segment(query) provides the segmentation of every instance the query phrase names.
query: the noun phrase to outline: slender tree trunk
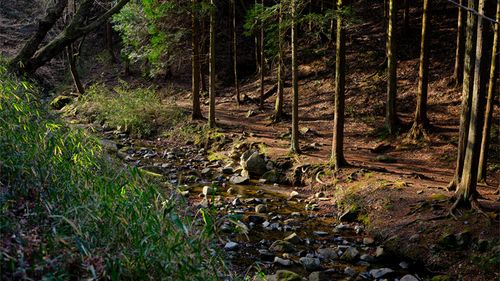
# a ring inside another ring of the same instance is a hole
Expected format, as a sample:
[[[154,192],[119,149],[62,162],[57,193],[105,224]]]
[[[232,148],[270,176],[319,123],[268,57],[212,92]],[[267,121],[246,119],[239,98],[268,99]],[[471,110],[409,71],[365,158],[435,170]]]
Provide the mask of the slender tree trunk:
[[[34,35],[25,43],[23,47],[15,57],[9,61],[8,65],[9,69],[14,71],[18,71],[22,69],[27,65],[30,58],[35,54],[46,35],[50,29],[54,26],[57,21],[62,15],[64,10],[68,3],[68,0],[57,0],[54,4],[49,7],[46,12],[47,13],[45,17],[39,21],[37,29]]]
[[[215,118],[215,15],[216,7],[214,1],[216,0],[210,0],[211,5],[210,12],[210,34],[209,55],[210,53],[209,62],[209,127],[214,129],[216,125]]]
[[[264,85],[265,65],[264,44],[264,24],[261,19],[260,24],[260,100],[259,107],[263,109],[264,101]],[[264,7],[264,0],[261,0],[262,10]],[[262,11],[261,15],[263,13],[263,9]]]
[[[197,0],[192,0],[191,20],[192,26],[192,119],[202,119],[203,117],[201,112],[200,103],[200,69],[199,46],[199,35],[197,15],[196,10],[198,2]]]
[[[456,87],[462,83],[463,68],[464,60],[465,35],[464,33],[466,22],[466,11],[459,7],[458,9],[457,28],[456,50],[455,59],[453,78]],[[465,0],[459,0],[459,5],[463,5]]]
[[[110,59],[112,63],[116,63],[116,57],[114,53],[113,43],[112,34],[113,36],[112,29],[112,25],[110,21],[107,21],[105,26],[106,30],[106,47],[108,52],[110,56]]]
[[[209,91],[207,89],[207,85],[205,76],[206,70],[205,68],[207,64],[207,57],[208,57],[206,45],[206,40],[203,40],[201,45],[200,52],[200,57],[202,57],[202,59],[200,59],[200,72],[201,92],[207,93],[205,92]],[[206,35],[206,21],[203,17],[201,20],[201,36]]]
[[[489,147],[491,126],[492,121],[493,109],[493,105],[496,95],[496,91],[499,91],[496,87],[496,82],[498,74],[497,66],[497,62],[498,58],[497,54],[499,50],[498,43],[499,45],[499,25],[495,23],[494,32],[493,45],[491,55],[490,72],[489,77],[486,106],[485,115],[486,116],[483,128],[482,134],[481,147],[479,159],[478,174],[478,181],[482,182],[486,182],[487,159]],[[496,11],[496,22],[500,21],[500,2],[497,0]]]
[[[80,95],[83,95],[85,92],[84,88],[79,76],[77,67],[76,62],[77,54],[74,53],[73,46],[71,45],[66,48],[67,59],[68,58],[69,67],[73,82],[77,90]]]
[[[429,0],[423,0],[422,28],[420,54],[419,79],[418,83],[417,102],[413,126],[409,134],[409,139],[415,140],[423,136],[427,138],[426,130],[428,126],[427,111],[428,82],[428,70],[429,66],[428,45],[429,36],[428,35],[429,31],[428,27],[429,23],[428,17],[429,9]]]
[[[237,66],[237,41],[236,20],[236,5],[235,0],[231,0],[232,12],[232,35],[233,63],[233,69],[234,79],[235,91],[236,99],[238,104],[241,104],[240,90],[239,85]]]
[[[387,97],[386,108],[386,126],[388,130],[389,134],[395,134],[397,130],[396,100],[397,90],[397,58],[395,52],[396,48],[395,44],[396,38],[396,21],[397,15],[396,4],[396,0],[389,0],[389,21],[387,31],[387,47],[388,69]]]
[[[337,20],[336,57],[335,80],[335,95],[334,114],[333,131],[332,152],[331,161],[335,168],[338,169],[347,164],[343,154],[344,122],[345,84],[346,64],[345,59],[345,34],[344,17],[339,13]],[[337,4],[337,8],[340,12],[344,7],[343,0],[338,0]]]
[[[463,170],[463,165],[465,156],[465,152],[468,140],[470,117],[470,104],[471,104],[474,75],[474,70],[475,60],[477,16],[470,12],[467,14],[466,39],[464,57],[464,71],[463,76],[462,97],[459,133],[457,153],[457,158],[455,172],[453,178],[447,187],[448,190],[456,190],[461,179]],[[477,6],[477,0],[468,1],[468,8],[476,10]]]
[[[284,38],[283,29],[283,10],[282,12],[283,6],[282,1],[280,1],[279,13],[278,36],[278,61],[277,78],[278,82],[277,95],[275,106],[275,112],[274,121],[277,122],[281,121],[283,113],[283,93],[284,89],[283,80],[283,36]]]
[[[291,7],[292,27],[291,34],[292,56],[292,120],[292,124],[291,147],[291,151],[295,153],[300,153],[299,138],[299,127],[298,112],[299,108],[298,77],[297,47],[297,31],[296,12],[297,6],[296,0],[291,0]]]
[[[404,0],[404,11],[403,15],[404,27],[404,32],[406,35],[409,31],[409,4],[410,0]]]
[[[482,128],[484,116],[484,107],[487,78],[485,74],[488,70],[488,64],[489,60],[488,55],[487,35],[488,29],[487,24],[482,17],[478,17],[477,22],[477,32],[474,73],[473,88],[468,136],[468,141],[466,149],[462,176],[457,193],[457,199],[452,208],[452,212],[457,206],[471,206],[477,209],[477,192],[476,188],[477,184],[478,166],[481,144]],[[480,0],[478,10],[479,14],[486,15],[487,8],[491,2],[488,0]]]

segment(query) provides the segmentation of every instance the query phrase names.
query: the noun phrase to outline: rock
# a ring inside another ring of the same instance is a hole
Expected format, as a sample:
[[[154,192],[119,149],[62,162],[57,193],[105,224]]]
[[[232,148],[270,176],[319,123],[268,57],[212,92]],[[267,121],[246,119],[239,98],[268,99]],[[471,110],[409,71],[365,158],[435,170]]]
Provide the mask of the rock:
[[[239,244],[235,242],[230,241],[225,244],[224,249],[228,251],[234,251],[238,249],[239,248]]]
[[[289,196],[289,199],[294,199],[299,196],[299,193],[296,191],[292,191]]]
[[[330,248],[321,248],[317,250],[318,256],[323,259],[327,260],[331,260],[338,259],[338,256],[336,251],[334,248],[328,247]]]
[[[415,277],[415,276],[408,274],[404,276],[399,280],[402,281],[418,281],[420,280]]]
[[[62,95],[55,97],[50,103],[50,104],[54,109],[59,110],[61,109],[68,104],[72,102],[73,98],[71,96]]]
[[[209,186],[204,186],[202,192],[202,193],[205,197],[207,196],[214,195],[215,193],[215,192],[214,188],[213,188]]]
[[[410,265],[409,264],[408,262],[403,261],[399,263],[400,268],[404,269],[408,269]]]
[[[313,231],[313,234],[317,236],[323,237],[328,235],[329,234],[328,232],[320,231]]]
[[[368,254],[364,254],[360,256],[360,260],[368,262],[372,262],[374,261],[374,257]]]
[[[348,247],[344,252],[340,258],[341,260],[348,261],[354,261],[359,255],[359,251],[354,247]]]
[[[341,215],[340,214],[339,220],[343,222],[354,222],[357,220],[359,213],[358,209],[350,208],[346,211]]]
[[[279,257],[275,257],[274,259],[274,263],[281,264],[279,265],[285,266],[289,266],[293,263],[290,260],[281,258]]]
[[[211,168],[205,168],[201,170],[201,174],[203,175],[207,175],[211,172]]]
[[[344,270],[344,274],[348,275],[352,277],[356,275],[356,271],[350,267],[346,267]]]
[[[373,269],[369,271],[370,275],[375,279],[378,279],[383,277],[389,274],[394,272],[395,271],[389,268],[380,268],[378,269]]]
[[[303,265],[305,269],[309,271],[313,271],[321,268],[319,258],[305,257],[301,257],[299,260],[299,262]]]
[[[265,249],[259,249],[260,259],[263,261],[273,262],[275,257],[276,256],[267,250]]]
[[[327,281],[334,280],[332,274],[334,272],[328,271],[315,271],[310,274],[308,278],[308,281]]]
[[[285,238],[284,239],[284,240],[293,244],[299,244],[301,241],[300,237],[295,233],[293,233],[291,234]]]
[[[259,177],[263,175],[267,170],[266,166],[266,162],[263,156],[262,156],[256,151],[255,151],[246,159],[244,159],[244,155],[245,157],[247,156],[246,152],[241,156],[241,160],[240,163],[243,169],[247,171],[248,171],[249,175],[252,176]]]
[[[118,150],[118,146],[116,142],[109,140],[105,139],[101,139],[100,142],[103,149],[109,152],[117,152]]]
[[[230,166],[225,166],[227,167],[223,167],[221,171],[224,174],[232,174],[234,173],[234,169]]]
[[[376,255],[374,255],[378,258],[380,258],[384,256],[385,252],[384,253],[384,248],[379,246],[379,247],[376,248]]]
[[[341,223],[338,225],[336,225],[334,230],[337,232],[339,232],[343,231],[348,230],[350,229],[349,225],[346,225]]]
[[[235,198],[232,202],[231,204],[234,206],[240,206],[242,203],[240,199],[241,198]]]
[[[268,210],[267,206],[263,204],[258,204],[260,205],[255,206],[255,212],[258,213],[266,213]]]
[[[230,182],[233,184],[244,184],[249,182],[249,178],[245,176],[233,175],[232,177],[231,175]]]
[[[270,183],[275,183],[279,182],[279,179],[278,174],[276,170],[272,170],[268,171],[263,174],[261,179],[265,180],[265,182]]]
[[[374,239],[370,237],[367,237],[363,238],[363,244],[368,245],[372,245],[374,243]]]
[[[302,281],[302,278],[297,274],[291,271],[285,270],[278,270],[275,275],[275,279],[269,279],[267,280],[286,281]]]
[[[356,225],[354,229],[356,233],[357,234],[361,234],[364,230],[364,226],[362,225]]]
[[[274,242],[273,242],[269,249],[274,252],[281,252],[290,253],[296,251],[296,250],[295,246],[291,243],[283,240],[278,240]]]

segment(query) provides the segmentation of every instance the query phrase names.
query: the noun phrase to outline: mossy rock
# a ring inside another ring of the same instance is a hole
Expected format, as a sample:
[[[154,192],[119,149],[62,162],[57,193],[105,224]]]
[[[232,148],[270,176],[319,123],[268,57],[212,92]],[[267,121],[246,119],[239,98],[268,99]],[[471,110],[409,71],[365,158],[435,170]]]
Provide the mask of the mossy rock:
[[[54,109],[58,110],[62,109],[65,106],[73,101],[73,97],[65,95],[61,95],[56,97],[50,102],[50,104]]]
[[[279,281],[301,281],[302,279],[299,275],[291,271],[285,270],[278,270],[276,274],[276,280]]]
[[[279,182],[279,175],[277,171],[275,170],[271,170],[263,174],[261,178],[266,180],[267,183],[275,183]]]

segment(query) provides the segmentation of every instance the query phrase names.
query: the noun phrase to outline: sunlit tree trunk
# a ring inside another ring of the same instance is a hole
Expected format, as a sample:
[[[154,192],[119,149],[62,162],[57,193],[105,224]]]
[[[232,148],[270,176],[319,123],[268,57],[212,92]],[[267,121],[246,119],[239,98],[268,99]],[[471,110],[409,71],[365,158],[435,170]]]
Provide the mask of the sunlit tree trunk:
[[[457,193],[457,199],[452,208],[452,210],[459,206],[478,208],[477,201],[477,192],[476,188],[477,184],[478,166],[481,143],[482,130],[484,118],[484,106],[486,89],[488,76],[485,75],[488,71],[489,56],[488,55],[489,46],[487,45],[488,29],[487,23],[483,17],[478,17],[477,22],[477,30],[475,58],[473,88],[470,115],[470,119],[467,144],[466,149],[462,175]],[[480,0],[478,10],[479,14],[484,15],[491,8],[490,4],[490,0]]]
[[[499,50],[498,46],[499,42],[499,26],[497,23],[494,28],[494,34],[492,51],[491,55],[491,59],[490,70],[487,94],[487,98],[485,114],[485,120],[482,133],[481,147],[479,159],[478,174],[478,181],[485,182],[486,180],[487,173],[486,173],[490,136],[491,127],[493,111],[493,104],[495,100],[497,90],[496,86],[496,82],[498,74],[497,65],[498,56],[497,55]],[[499,22],[500,20],[500,1],[497,1],[496,14],[496,21]]]
[[[429,22],[428,18],[429,8],[429,0],[424,0],[423,3],[422,26],[420,53],[420,59],[419,74],[417,98],[417,103],[413,126],[409,133],[409,138],[415,140],[423,136],[427,138],[426,128],[428,127],[427,110],[428,82],[429,56],[428,51],[429,30],[428,28]]]
[[[345,31],[344,16],[339,12],[337,19],[336,50],[335,84],[334,113],[333,131],[332,152],[331,161],[335,168],[338,169],[347,164],[343,152],[344,125],[345,81],[345,69],[346,65],[345,50]],[[344,7],[343,0],[337,0],[337,9],[341,12]]]
[[[264,103],[264,85],[265,65],[264,44],[264,24],[261,19],[260,24],[260,100],[259,107],[262,108]],[[261,0],[262,10],[263,13],[264,5],[264,0]]]
[[[292,124],[291,147],[291,151],[295,153],[300,153],[299,140],[299,127],[298,112],[299,108],[298,77],[297,47],[297,25],[296,12],[297,6],[296,0],[291,0],[291,7],[292,27],[291,34],[292,56]]]
[[[274,121],[278,122],[282,120],[281,119],[283,114],[283,93],[284,89],[283,80],[283,36],[284,38],[283,29],[283,5],[280,0],[279,14],[278,35],[278,59],[277,78],[278,82],[277,95],[275,106],[275,112]]]
[[[209,51],[209,115],[209,127],[212,128],[216,127],[215,116],[215,17],[216,7],[214,1],[216,0],[210,0],[211,5],[210,10],[210,28]]]
[[[395,134],[397,130],[396,100],[397,90],[397,58],[395,53],[396,29],[396,21],[397,15],[396,4],[396,0],[389,0],[389,21],[387,31],[387,48],[388,70],[387,96],[386,107],[386,119],[385,121],[389,134]]]
[[[198,1],[196,0],[192,0],[191,22],[192,24],[192,119],[202,119],[203,117],[201,112],[200,103],[200,72],[199,49],[199,32],[197,16],[197,12],[196,12]]]
[[[457,29],[456,48],[455,61],[453,77],[454,82],[456,87],[462,83],[463,70],[464,58],[465,36],[464,32],[466,23],[466,12],[460,7],[458,8]],[[465,0],[459,0],[459,5],[463,5]]]
[[[235,0],[231,0],[232,12],[232,35],[233,63],[233,71],[234,79],[235,91],[236,99],[238,104],[241,104],[240,90],[239,85],[237,66],[237,41],[236,20],[236,5]]]
[[[467,16],[466,33],[466,39],[464,57],[464,67],[462,91],[462,96],[460,122],[458,144],[456,166],[454,175],[447,188],[449,190],[455,190],[462,177],[464,159],[465,157],[465,152],[468,140],[468,135],[470,119],[470,107],[472,95],[471,96],[473,85],[475,60],[477,16],[473,13],[469,12]],[[477,6],[477,0],[468,1],[468,8],[476,10]]]

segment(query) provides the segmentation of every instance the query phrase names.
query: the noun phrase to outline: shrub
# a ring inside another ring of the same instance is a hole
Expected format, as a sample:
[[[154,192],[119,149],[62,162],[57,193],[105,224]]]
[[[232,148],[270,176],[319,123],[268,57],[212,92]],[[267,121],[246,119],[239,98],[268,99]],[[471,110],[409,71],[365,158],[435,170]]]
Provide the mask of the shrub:
[[[159,188],[158,184],[142,175],[138,170],[120,167],[103,155],[99,142],[81,130],[69,129],[59,121],[49,117],[36,97],[37,89],[26,81],[21,81],[8,76],[0,66],[0,213],[1,279],[84,279],[141,280],[145,279],[190,280],[213,280],[223,267],[218,256],[213,254],[214,242],[212,235],[213,227],[205,212],[202,220],[189,214],[189,210],[176,194]]]

